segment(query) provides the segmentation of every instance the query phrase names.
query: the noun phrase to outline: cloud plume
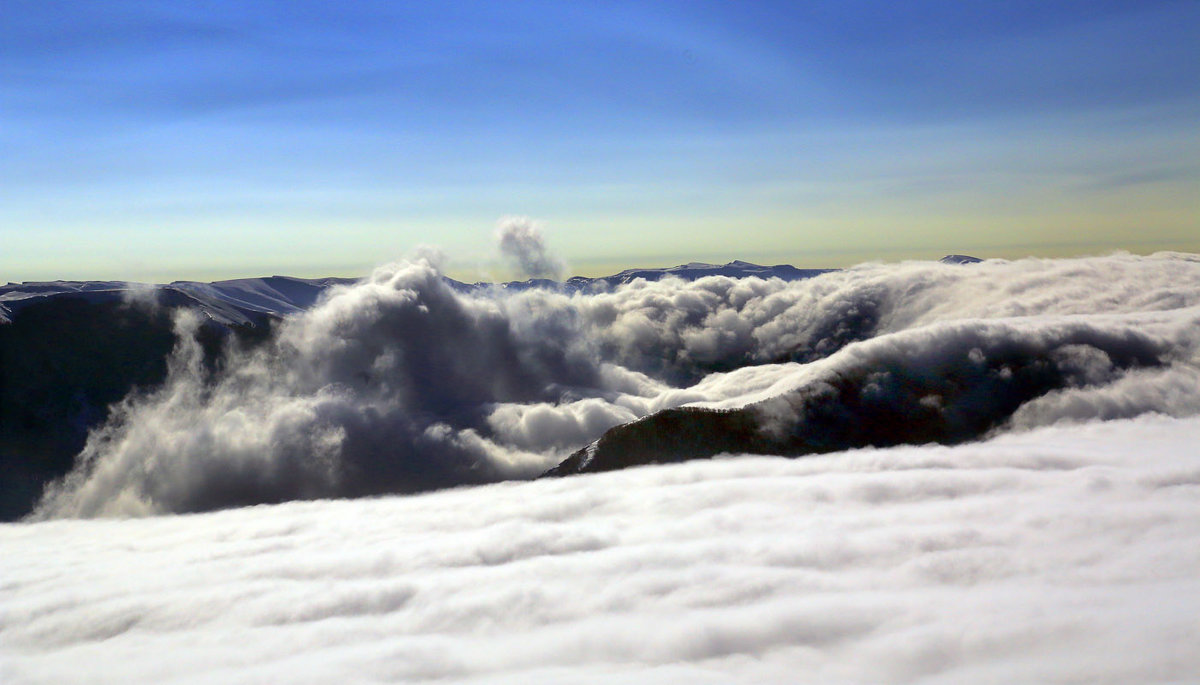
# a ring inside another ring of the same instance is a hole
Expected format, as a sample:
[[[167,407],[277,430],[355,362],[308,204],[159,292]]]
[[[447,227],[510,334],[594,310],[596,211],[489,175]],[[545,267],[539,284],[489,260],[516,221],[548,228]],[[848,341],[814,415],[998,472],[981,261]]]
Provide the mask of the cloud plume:
[[[526,278],[547,278],[556,280],[561,278],[564,268],[563,262],[551,254],[546,246],[541,225],[528,217],[518,216],[509,216],[501,219],[497,224],[496,237],[501,254],[508,261]]]

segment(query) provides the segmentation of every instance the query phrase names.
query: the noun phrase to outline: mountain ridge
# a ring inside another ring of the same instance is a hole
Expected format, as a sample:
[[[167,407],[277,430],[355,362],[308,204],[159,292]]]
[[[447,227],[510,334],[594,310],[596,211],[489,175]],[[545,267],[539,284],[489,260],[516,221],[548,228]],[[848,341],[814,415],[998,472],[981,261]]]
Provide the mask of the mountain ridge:
[[[206,368],[215,369],[222,363],[222,350],[229,344],[247,348],[264,343],[283,318],[314,306],[332,288],[354,284],[359,279],[271,276],[209,282],[177,281],[165,284],[144,284],[115,281],[57,281],[12,283],[0,287],[0,422],[0,479],[5,486],[0,493],[0,521],[26,515],[45,483],[66,473],[85,444],[89,431],[105,422],[115,404],[135,392],[148,393],[161,386],[167,375],[167,359],[177,342],[172,312],[182,309],[200,310],[207,319],[197,332]],[[630,269],[602,278],[571,278],[561,283],[542,279],[501,283],[466,283],[444,279],[457,292],[515,292],[537,288],[584,294],[606,292],[638,280],[656,281],[668,278],[695,280],[711,276],[777,278],[790,281],[813,277],[833,270],[797,268],[789,265],[764,266],[737,260],[721,265],[698,262],[660,269]]]
[[[9,323],[22,309],[44,298],[80,298],[93,303],[143,302],[171,307],[196,307],[218,325],[261,325],[266,319],[282,317],[311,307],[325,291],[337,286],[352,285],[362,279],[330,277],[308,279],[279,275],[203,282],[179,280],[160,284],[119,281],[86,281],[68,280],[13,282],[0,286],[0,324]],[[742,260],[733,260],[725,264],[695,262],[663,268],[630,268],[608,276],[594,277],[573,276],[560,282],[549,279],[533,278],[522,281],[468,283],[445,277],[446,282],[459,293],[483,290],[520,291],[539,288],[569,292],[597,292],[627,284],[639,279],[652,282],[672,277],[690,281],[710,276],[776,278],[788,281],[802,280],[838,270],[830,268],[799,268],[789,264],[762,265]],[[968,264],[983,261],[966,255],[947,255],[938,261],[949,264]]]

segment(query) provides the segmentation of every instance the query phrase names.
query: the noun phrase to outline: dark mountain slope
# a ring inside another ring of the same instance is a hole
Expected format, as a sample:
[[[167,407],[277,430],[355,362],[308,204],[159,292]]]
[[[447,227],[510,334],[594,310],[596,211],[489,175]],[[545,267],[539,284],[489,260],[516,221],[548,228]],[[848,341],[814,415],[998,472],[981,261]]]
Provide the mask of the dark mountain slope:
[[[1127,370],[1162,365],[1168,352],[1150,338],[1082,329],[1065,329],[1041,342],[1001,336],[947,335],[936,355],[917,359],[885,346],[849,366],[833,364],[823,377],[791,392],[737,409],[680,408],[667,410],[609,430],[599,440],[576,452],[544,475],[555,476],[614,470],[632,466],[710,457],[725,453],[797,456],[856,448],[932,443],[953,444],[977,439],[1007,420],[1022,404],[1055,390],[1110,381]]]

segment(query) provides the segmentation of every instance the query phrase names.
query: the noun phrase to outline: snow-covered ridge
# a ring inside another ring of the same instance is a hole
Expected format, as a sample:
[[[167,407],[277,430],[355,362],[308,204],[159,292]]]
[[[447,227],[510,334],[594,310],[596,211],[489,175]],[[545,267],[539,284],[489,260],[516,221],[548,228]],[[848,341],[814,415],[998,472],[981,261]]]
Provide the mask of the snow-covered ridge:
[[[0,323],[11,322],[12,316],[33,303],[59,297],[82,298],[93,303],[130,301],[153,302],[165,306],[198,308],[216,323],[227,325],[255,325],[267,318],[285,316],[311,307],[325,291],[335,286],[353,284],[357,279],[337,278],[303,279],[276,275],[268,277],[235,279],[211,282],[177,281],[167,284],[151,284],[115,281],[63,281],[10,283],[0,287]],[[780,278],[788,281],[804,279],[824,273],[830,269],[800,269],[790,265],[765,266],[737,260],[722,265],[695,262],[668,268],[625,270],[610,276],[596,278],[574,277],[562,283],[545,279],[534,279],[497,284],[487,283],[467,283],[446,279],[458,291],[468,291],[497,287],[507,290],[524,290],[532,288],[562,289],[573,292],[606,289],[631,282],[639,278],[651,281],[672,277],[690,281],[709,276]]]
[[[946,255],[938,261],[947,264],[970,264],[979,263],[984,261],[978,258],[966,255],[954,254]]]
[[[235,279],[207,283],[188,281],[178,281],[167,284],[150,284],[115,281],[65,281],[10,283],[0,287],[0,322],[8,322],[21,310],[35,303],[57,298],[81,298],[91,303],[138,302],[175,307],[197,307],[215,322],[222,324],[254,325],[269,317],[283,316],[311,307],[324,292],[333,286],[354,283],[355,279],[334,278],[304,279],[281,276],[268,277]]]
[[[628,269],[611,276],[595,279],[613,285],[628,283],[639,278],[655,281],[668,277],[674,277],[690,280],[716,275],[737,278],[753,277],[768,278],[780,278],[786,281],[800,280],[817,276],[832,269],[802,269],[789,265],[763,266],[739,260],[735,260],[723,265],[695,262],[664,269]]]
[[[676,278],[686,281],[692,281],[711,276],[723,276],[733,278],[743,278],[756,277],[765,279],[778,278],[788,282],[810,278],[836,269],[802,269],[786,264],[766,266],[739,260],[735,260],[722,265],[698,262],[663,268],[639,268],[627,269],[612,275],[593,278],[578,276],[569,278],[562,282],[541,278],[501,283],[480,282],[468,284],[450,280],[450,284],[460,291],[496,288],[508,291],[519,291],[537,288],[588,293],[603,292],[639,279],[654,282],[669,278]]]

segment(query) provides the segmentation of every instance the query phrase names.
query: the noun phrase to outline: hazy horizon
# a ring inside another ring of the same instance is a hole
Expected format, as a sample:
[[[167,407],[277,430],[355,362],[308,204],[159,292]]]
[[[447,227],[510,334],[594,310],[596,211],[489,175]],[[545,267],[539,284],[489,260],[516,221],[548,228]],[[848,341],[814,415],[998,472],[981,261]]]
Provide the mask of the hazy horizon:
[[[595,275],[614,268],[735,259],[829,266],[960,252],[1005,258],[1200,249],[1200,72],[1195,59],[1200,5],[1182,2],[943,3],[561,3],[397,5],[372,1],[334,8],[321,3],[194,5],[127,2],[47,4],[17,1],[0,28],[0,239],[0,280],[105,279],[160,281],[282,274],[355,276],[428,243],[450,255],[449,270],[463,276],[496,270],[491,234],[498,217],[527,214],[546,223],[549,247],[577,274]]]
[[[845,268],[868,263],[895,263],[907,261],[933,261],[952,254],[963,254],[984,259],[1016,260],[1026,258],[1052,259],[1098,257],[1121,254],[1148,256],[1158,253],[1200,254],[1200,248],[1184,243],[1164,243],[1135,250],[1113,245],[1045,245],[1036,250],[1024,251],[1019,247],[1008,248],[950,249],[898,249],[887,251],[846,250],[782,253],[734,251],[729,254],[714,253],[645,255],[625,260],[603,257],[565,262],[562,278],[577,276],[592,278],[612,275],[624,270],[667,268],[693,262],[722,264],[737,260],[766,265],[788,264],[801,268]],[[298,266],[290,270],[236,266],[166,270],[112,269],[85,270],[42,277],[21,278],[17,271],[5,272],[3,278],[6,283],[58,281],[121,281],[137,283],[168,283],[176,281],[195,281],[202,282],[274,276],[301,278],[358,278],[368,276],[373,269],[386,264],[411,259],[421,252],[411,250],[393,257],[354,265]],[[440,266],[445,276],[466,282],[523,280],[529,277],[497,254],[468,264],[448,254]]]

